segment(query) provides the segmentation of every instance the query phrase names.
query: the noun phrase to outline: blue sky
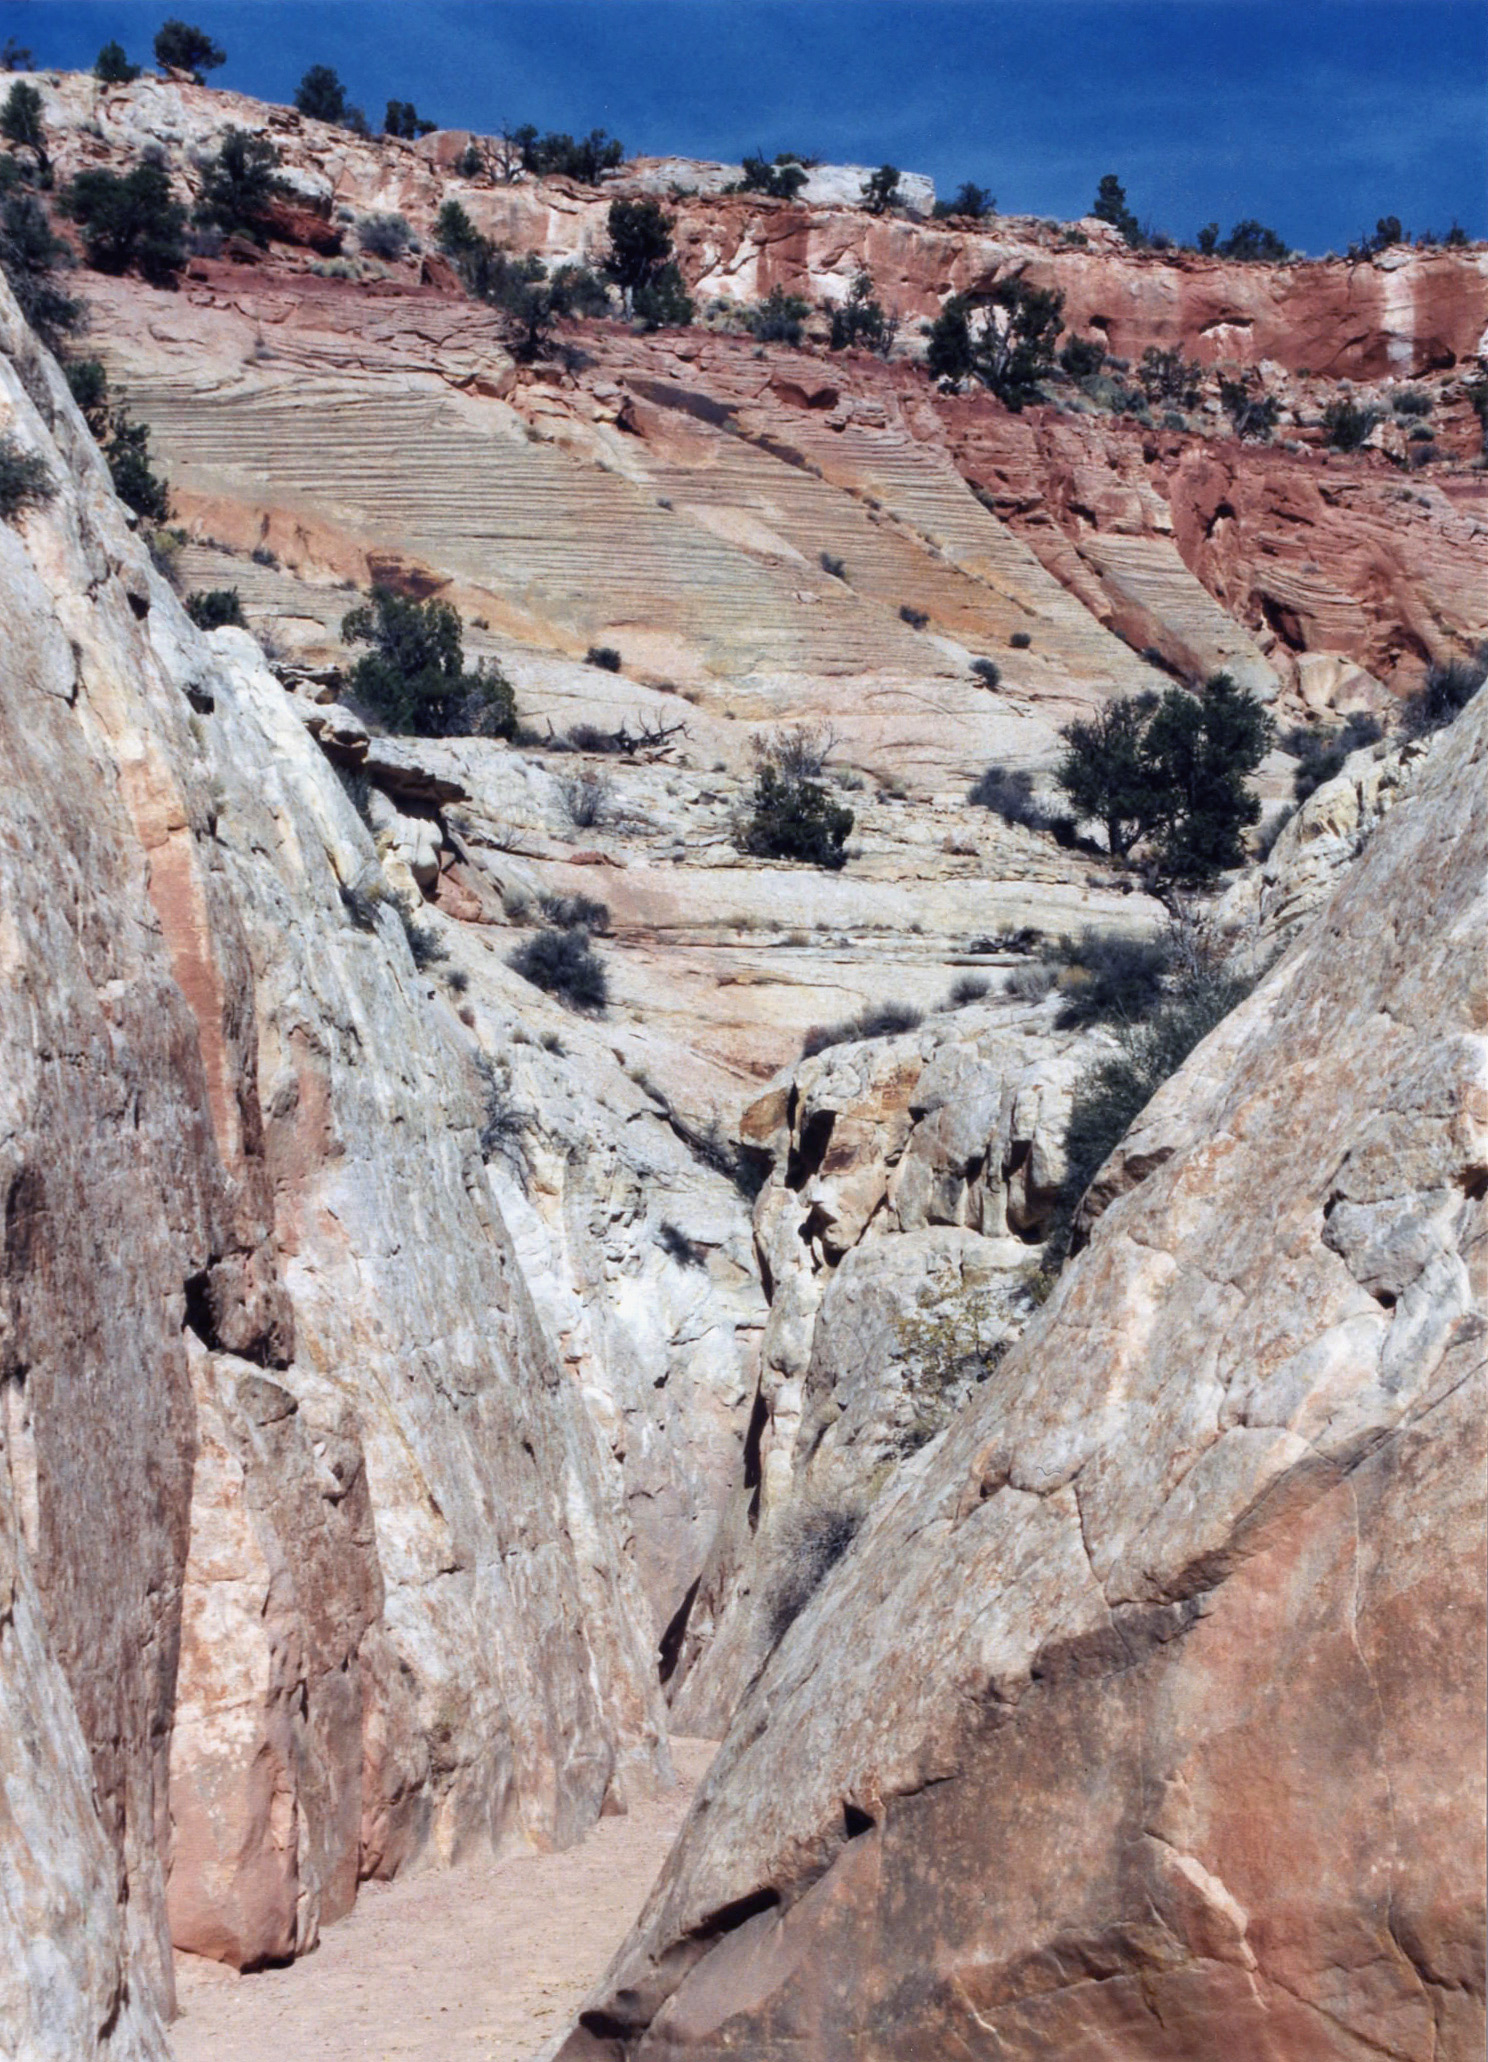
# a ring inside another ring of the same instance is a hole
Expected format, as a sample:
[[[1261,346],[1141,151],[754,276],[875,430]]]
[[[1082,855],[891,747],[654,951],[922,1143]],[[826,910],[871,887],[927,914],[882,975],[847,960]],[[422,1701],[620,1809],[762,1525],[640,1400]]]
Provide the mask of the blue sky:
[[[1447,228],[1454,216],[1476,236],[1488,235],[1488,0],[329,0],[6,0],[0,21],[46,65],[86,66],[112,35],[140,62],[167,12],[200,23],[228,49],[214,82],[286,102],[307,64],[329,62],[374,119],[390,96],[409,98],[443,125],[495,129],[505,121],[576,131],[603,125],[635,151],[732,158],[757,145],[930,172],[943,193],[968,177],[993,190],[1004,208],[1067,217],[1086,211],[1101,173],[1118,171],[1138,218],[1188,239],[1202,222],[1256,215],[1304,250],[1340,249],[1388,212],[1411,228]]]

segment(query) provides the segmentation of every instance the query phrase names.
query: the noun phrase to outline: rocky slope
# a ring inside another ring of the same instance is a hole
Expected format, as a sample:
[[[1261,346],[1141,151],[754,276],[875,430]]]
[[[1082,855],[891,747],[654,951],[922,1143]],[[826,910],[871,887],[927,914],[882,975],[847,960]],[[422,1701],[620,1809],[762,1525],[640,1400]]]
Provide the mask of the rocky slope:
[[[800,1611],[751,1687],[635,1934],[564,2051],[566,2056],[1112,2052],[1468,2057],[1483,2041],[1483,1213],[1488,1184],[1482,977],[1488,869],[1488,706],[1480,700],[1443,739],[1334,896],[1262,985],[1162,1090],[1142,1120],[1142,1168],[1003,1365],[948,1430],[889,1479],[854,1546]]]

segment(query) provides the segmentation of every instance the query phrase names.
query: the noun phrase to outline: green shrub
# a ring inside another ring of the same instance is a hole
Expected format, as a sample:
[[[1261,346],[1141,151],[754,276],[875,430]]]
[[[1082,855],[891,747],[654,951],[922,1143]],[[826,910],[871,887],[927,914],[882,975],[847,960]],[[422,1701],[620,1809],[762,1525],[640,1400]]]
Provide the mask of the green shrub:
[[[1318,728],[1294,727],[1279,740],[1284,750],[1296,756],[1300,762],[1293,776],[1293,793],[1296,801],[1303,801],[1320,786],[1337,775],[1351,753],[1379,740],[1383,734],[1381,726],[1373,716],[1361,713],[1350,716],[1343,725]]]
[[[622,656],[617,649],[605,646],[590,646],[586,653],[586,663],[612,673],[620,673],[622,666]]]
[[[185,597],[184,604],[187,613],[199,629],[210,630],[226,626],[246,627],[238,589],[234,587],[198,591]]]
[[[672,222],[654,199],[612,201],[607,219],[610,248],[603,269],[624,295],[627,309],[649,328],[685,324],[691,320],[693,310],[672,255]]]
[[[344,121],[347,110],[345,89],[334,69],[324,64],[314,64],[306,70],[295,92],[294,105],[301,114],[311,119],[338,125]]]
[[[394,261],[402,257],[412,240],[413,233],[406,219],[398,213],[378,213],[363,217],[357,225],[358,242],[362,250],[380,259]]]
[[[115,491],[126,505],[151,523],[162,524],[170,521],[171,505],[168,484],[153,468],[149,448],[149,425],[134,422],[121,408],[110,415],[108,434],[103,446]]]
[[[1238,379],[1222,377],[1220,383],[1220,400],[1237,436],[1244,440],[1269,441],[1279,412],[1279,404],[1276,398],[1263,392],[1252,382],[1258,380],[1258,375],[1247,374]]]
[[[676,1264],[686,1269],[706,1269],[706,1252],[669,1220],[662,1220],[657,1227],[656,1241]]]
[[[584,184],[597,185],[605,171],[617,169],[624,162],[624,148],[619,140],[608,136],[604,129],[594,129],[587,137],[577,140],[565,133],[551,132],[540,136],[531,124],[513,131],[511,141],[518,151],[523,169],[535,176],[565,176]]]
[[[0,112],[0,136],[13,147],[28,150],[34,158],[38,172],[45,181],[50,172],[50,158],[46,148],[42,95],[38,89],[21,79],[13,84]]]
[[[540,931],[515,951],[507,961],[514,971],[533,985],[555,995],[576,1011],[601,1015],[608,1005],[608,978],[604,963],[593,949],[586,931],[579,929],[554,928]]]
[[[961,218],[979,221],[995,211],[995,198],[990,191],[970,181],[962,183],[951,200],[935,202],[931,213],[935,219]]]
[[[996,662],[986,657],[981,657],[971,661],[970,672],[990,689],[997,689],[1001,680],[1001,672]]]
[[[1246,218],[1234,225],[1228,237],[1211,245],[1212,252],[1224,258],[1246,262],[1283,262],[1291,255],[1289,247],[1277,233],[1253,218]]]
[[[758,857],[787,859],[838,871],[846,862],[845,844],[854,822],[853,812],[832,799],[825,788],[812,779],[784,774],[768,763],[756,773],[750,814],[738,837],[740,850]]]
[[[923,1012],[908,1005],[887,1004],[874,1007],[866,1007],[857,1017],[829,1025],[812,1026],[807,1032],[802,1043],[802,1058],[809,1058],[837,1045],[909,1032],[919,1028],[924,1021]]]
[[[470,672],[464,669],[460,618],[453,607],[436,599],[421,603],[378,586],[369,600],[348,612],[340,628],[344,639],[373,646],[351,670],[351,686],[358,699],[392,730],[427,736],[477,735],[510,737],[516,722],[515,696],[499,668],[483,665]]]
[[[800,161],[787,153],[778,157],[774,163],[767,162],[762,155],[746,156],[742,161],[743,177],[728,191],[753,192],[789,201],[795,200],[807,181],[807,170]]]
[[[197,85],[205,85],[204,72],[223,66],[226,52],[200,28],[172,17],[164,23],[154,38],[154,56],[162,68],[189,72]]]
[[[958,380],[974,375],[1015,412],[1038,396],[1038,382],[1051,369],[1062,320],[1063,294],[1035,287],[1020,278],[1010,277],[995,284],[974,325],[970,300],[961,295],[950,297],[931,328],[926,361],[931,377]]]
[[[1071,334],[1059,353],[1059,364],[1070,376],[1077,380],[1092,377],[1101,371],[1107,355],[1104,343],[1095,337]]]
[[[111,40],[100,49],[94,68],[94,75],[102,84],[109,85],[130,84],[139,77],[141,68],[129,62],[123,46],[116,40]]]
[[[599,825],[608,814],[613,785],[607,773],[586,770],[562,784],[561,793],[566,812],[575,828],[588,829]]]
[[[108,402],[108,385],[106,371],[101,361],[95,358],[69,361],[63,368],[68,387],[95,438],[101,442],[107,430]]]
[[[420,116],[412,102],[390,99],[386,104],[382,131],[388,136],[404,140],[415,140],[434,131],[438,125],[433,121]]]
[[[528,1138],[534,1123],[532,1116],[516,1106],[509,1081],[499,1070],[496,1062],[482,1050],[475,1054],[475,1063],[481,1087],[481,1119],[479,1143],[483,1161],[488,1164],[493,1158],[504,1160],[524,1190],[529,1177]]]
[[[229,235],[241,234],[260,244],[267,242],[267,217],[273,202],[284,189],[277,172],[281,154],[271,140],[232,126],[227,131],[216,155],[203,169],[200,199],[193,214],[195,221]]]
[[[872,276],[865,271],[855,275],[845,303],[830,310],[830,348],[834,351],[864,347],[886,356],[897,333],[897,319],[888,317],[875,297]]]
[[[1392,399],[1392,407],[1397,415],[1415,418],[1423,418],[1432,412],[1433,398],[1431,394],[1422,390],[1407,388],[1396,393]]]
[[[43,505],[55,496],[56,486],[44,461],[38,454],[24,451],[9,434],[0,435],[0,520],[10,521],[25,509]]]
[[[417,911],[402,900],[395,900],[394,904],[415,966],[422,973],[448,957],[448,949],[436,930],[419,919]]]
[[[146,161],[120,176],[101,168],[86,169],[73,179],[60,199],[61,212],[78,224],[89,265],[98,271],[118,275],[134,267],[150,284],[171,285],[187,260],[183,238],[187,211],[172,198],[169,176],[161,166]]]
[[[1347,397],[1341,397],[1328,405],[1324,412],[1323,423],[1327,443],[1334,448],[1349,452],[1361,449],[1380,419],[1378,411],[1371,408],[1357,406]]]
[[[445,201],[438,215],[435,234],[438,246],[456,265],[469,292],[500,310],[516,328],[515,354],[530,360],[547,349],[555,321],[572,312],[607,313],[608,301],[605,286],[588,268],[576,265],[564,266],[549,280],[535,254],[517,260],[477,231],[459,201]]]
[[[948,1000],[950,1008],[961,1008],[983,1000],[990,994],[991,983],[983,977],[968,975],[958,979],[951,989]]]
[[[604,902],[580,893],[569,895],[544,894],[539,899],[539,906],[550,927],[566,930],[582,929],[592,934],[605,934],[610,927],[610,909]]]
[[[1144,694],[1109,703],[1094,720],[1071,723],[1062,733],[1067,749],[1055,777],[1079,816],[1101,822],[1113,857],[1124,858],[1139,842],[1152,841],[1161,871],[1180,879],[1202,880],[1243,860],[1242,831],[1259,818],[1260,804],[1245,785],[1270,746],[1274,725],[1254,697],[1222,673],[1211,677],[1200,697],[1172,688],[1160,698]]]
[[[845,582],[847,578],[847,569],[844,560],[826,551],[819,553],[819,563],[823,571],[832,577]]]
[[[1172,936],[1139,938],[1120,933],[1087,930],[1078,942],[1066,937],[1044,949],[1044,964],[1073,974],[1063,989],[1058,1022],[1060,1028],[1140,1022],[1150,1016],[1163,998],[1165,981],[1174,966],[1175,942]]]
[[[1421,737],[1448,725],[1477,694],[1488,677],[1488,645],[1484,645],[1472,660],[1457,660],[1434,664],[1428,668],[1423,686],[1406,701],[1402,714],[1402,727],[1407,737]]]
[[[790,295],[777,285],[762,303],[746,311],[744,319],[750,331],[758,342],[782,342],[797,347],[802,341],[804,320],[810,314],[810,303],[798,296]]]
[[[1052,830],[1056,814],[1035,795],[1033,775],[1024,769],[1010,769],[995,763],[981,775],[968,791],[968,801],[974,806],[985,808],[1008,822],[1039,831]]]
[[[64,293],[56,281],[59,268],[71,262],[71,251],[52,232],[44,207],[32,194],[14,192],[6,195],[0,208],[0,264],[22,314],[45,346],[59,354],[68,336],[81,328],[86,313],[82,303]]]
[[[1197,361],[1185,360],[1180,346],[1165,351],[1150,345],[1144,353],[1137,375],[1148,403],[1169,402],[1180,408],[1191,409],[1198,402],[1203,369]]]
[[[1032,642],[1031,634],[1021,630],[1012,633],[1009,638],[1009,645],[1012,650],[1025,650],[1030,649]]]
[[[861,203],[866,212],[878,217],[905,203],[899,183],[900,175],[899,168],[885,162],[878,170],[869,175],[862,188]]]
[[[899,619],[915,630],[924,630],[928,625],[930,619],[927,611],[906,603],[899,608]]]

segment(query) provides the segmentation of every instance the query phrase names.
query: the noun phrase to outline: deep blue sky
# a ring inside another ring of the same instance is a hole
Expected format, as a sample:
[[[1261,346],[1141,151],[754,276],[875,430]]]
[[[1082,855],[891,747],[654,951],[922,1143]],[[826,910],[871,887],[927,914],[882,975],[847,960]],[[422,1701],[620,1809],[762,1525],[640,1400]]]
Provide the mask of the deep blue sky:
[[[1307,251],[1341,248],[1388,211],[1413,228],[1445,229],[1455,215],[1475,236],[1488,235],[1488,0],[329,0],[4,0],[0,21],[46,65],[87,66],[110,35],[147,61],[155,27],[170,12],[201,24],[227,48],[228,62],[212,81],[285,102],[308,63],[330,62],[374,120],[390,95],[411,99],[443,125],[493,130],[506,121],[577,131],[604,125],[634,151],[732,158],[755,146],[929,171],[943,193],[969,177],[992,189],[1005,209],[1068,217],[1087,210],[1099,175],[1116,169],[1139,218],[1187,239],[1202,222],[1256,215]]]

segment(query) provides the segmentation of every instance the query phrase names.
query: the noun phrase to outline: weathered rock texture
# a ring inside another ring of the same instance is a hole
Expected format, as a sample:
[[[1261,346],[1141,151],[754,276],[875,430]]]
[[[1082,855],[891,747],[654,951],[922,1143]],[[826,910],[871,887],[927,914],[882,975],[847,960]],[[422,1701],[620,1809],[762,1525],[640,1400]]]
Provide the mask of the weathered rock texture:
[[[298,1952],[353,1899],[357,1879],[480,1839],[564,1842],[665,1771],[648,1612],[627,1554],[619,1486],[532,1304],[483,1167],[473,1041],[415,966],[391,902],[358,929],[341,890],[378,873],[370,838],[289,698],[242,632],[200,638],[130,532],[82,419],[5,298],[0,307],[5,428],[50,467],[56,498],[0,530],[9,662],[0,714],[4,729],[4,1293],[0,1326],[8,1595],[17,1632],[0,1651],[5,1699],[45,1721],[18,1731],[16,1752],[35,1763],[34,1797],[5,1821],[6,1957],[26,2056],[155,2053],[170,1999],[169,1940],[245,1966]],[[34,1941],[40,1897],[51,1897],[48,1957]],[[94,1801],[80,1775],[78,1743],[91,1754]]]
[[[565,2049],[566,2057],[1049,2055],[1469,2058],[1483,2043],[1483,1493],[1488,875],[1488,704],[1478,702],[1441,741],[1332,900],[1260,988],[1194,1055],[1148,1109],[1130,1184],[996,1375],[942,1437],[904,1465],[751,1688],[640,1923]]]

